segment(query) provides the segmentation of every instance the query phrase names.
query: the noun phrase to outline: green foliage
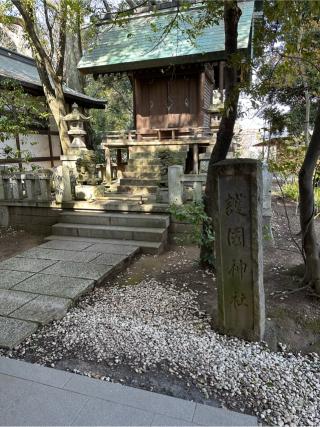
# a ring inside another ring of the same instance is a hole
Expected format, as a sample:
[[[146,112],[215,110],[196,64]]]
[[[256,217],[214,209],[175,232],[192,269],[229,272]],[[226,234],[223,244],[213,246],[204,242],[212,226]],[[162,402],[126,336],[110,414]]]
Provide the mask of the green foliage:
[[[35,130],[45,126],[48,116],[45,103],[41,97],[33,97],[26,93],[18,83],[10,79],[0,80],[0,149],[5,157],[11,159],[21,158],[24,162],[28,162],[30,158],[30,153],[24,149],[18,150],[13,148],[5,143],[5,141],[18,135],[36,134]]]
[[[301,141],[292,138],[288,138],[285,140],[279,140],[279,146],[277,150],[277,157],[273,160],[269,160],[269,170],[276,173],[281,175],[285,179],[293,175],[297,176],[305,155],[306,150],[306,146],[301,145]]]
[[[320,28],[320,2],[311,0],[270,0],[263,3],[263,18],[256,21],[254,36],[254,53],[253,66],[256,71],[256,80],[250,84],[249,92],[254,99],[254,103],[259,102],[264,107],[261,114],[270,126],[271,132],[287,130],[290,136],[301,137],[305,131],[307,100],[310,100],[310,129],[314,122],[317,100],[320,94],[319,90],[320,84],[319,62],[320,58],[319,40]]]
[[[183,222],[188,223],[192,225],[192,229],[191,233],[186,232],[186,234],[190,234],[191,241],[196,244],[200,247],[210,248],[210,251],[202,251],[205,253],[211,253],[210,257],[205,259],[200,259],[201,263],[208,264],[212,266],[214,265],[214,262],[212,254],[212,248],[214,240],[214,235],[211,218],[205,213],[204,206],[203,202],[193,202],[180,205],[171,204],[169,211],[172,216],[177,220]]]
[[[299,190],[298,183],[299,182],[295,181],[293,182],[284,184],[281,188],[281,191],[284,197],[297,202],[299,201]],[[314,199],[315,213],[319,213],[320,211],[320,188],[318,187],[314,187]]]
[[[299,190],[298,183],[299,182],[295,181],[291,183],[287,183],[282,186],[282,193],[284,197],[286,197],[291,200],[298,202],[299,200]],[[314,187],[314,204],[315,214],[318,214],[320,211],[320,188],[318,187]]]
[[[96,135],[97,143],[101,142],[101,137],[99,138],[100,135],[109,131],[116,131],[127,130],[133,127],[132,119],[133,107],[133,99],[131,83],[127,77],[122,75],[103,76],[96,80],[89,79],[86,89],[86,94],[108,101],[106,110],[91,110],[90,114],[92,118],[92,127]]]

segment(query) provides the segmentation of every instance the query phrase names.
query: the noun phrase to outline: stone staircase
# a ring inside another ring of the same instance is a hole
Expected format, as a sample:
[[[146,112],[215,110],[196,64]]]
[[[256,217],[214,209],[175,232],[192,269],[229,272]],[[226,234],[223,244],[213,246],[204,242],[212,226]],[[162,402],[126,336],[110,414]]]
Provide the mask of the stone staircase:
[[[83,210],[79,211],[65,210],[60,215],[60,221],[52,226],[52,235],[48,239],[67,239],[72,237],[76,237],[80,240],[87,241],[102,241],[115,244],[121,242],[122,244],[139,246],[142,252],[149,253],[159,254],[166,248],[170,218],[167,214],[158,214],[139,212],[140,213],[117,212],[112,212]]]
[[[126,168],[117,190],[120,193],[124,193],[145,196],[155,196],[160,185],[165,186],[167,182],[167,168],[168,164],[185,164],[188,150],[188,145],[172,145],[165,147],[161,145],[155,145],[151,146],[142,146],[130,147],[129,159]]]

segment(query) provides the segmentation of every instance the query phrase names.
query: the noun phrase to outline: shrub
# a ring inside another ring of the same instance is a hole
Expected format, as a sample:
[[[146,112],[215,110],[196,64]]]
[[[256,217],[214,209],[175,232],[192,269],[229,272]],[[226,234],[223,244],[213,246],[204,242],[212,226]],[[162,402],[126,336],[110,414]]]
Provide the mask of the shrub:
[[[189,236],[191,241],[196,244],[200,247],[212,247],[214,240],[214,233],[212,225],[212,221],[210,217],[209,218],[205,212],[203,202],[192,202],[181,205],[171,205],[169,211],[172,216],[179,221],[188,223],[192,225],[192,232],[184,232]],[[214,260],[212,255],[209,259],[200,259],[201,264],[208,264],[212,266],[214,265]],[[211,254],[214,251],[210,251]]]

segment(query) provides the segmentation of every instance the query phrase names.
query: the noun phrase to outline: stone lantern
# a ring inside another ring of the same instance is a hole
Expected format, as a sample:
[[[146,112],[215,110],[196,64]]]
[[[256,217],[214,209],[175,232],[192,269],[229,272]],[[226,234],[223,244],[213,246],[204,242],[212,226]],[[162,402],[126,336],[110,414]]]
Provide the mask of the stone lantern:
[[[81,149],[86,148],[85,140],[86,132],[84,129],[84,122],[88,122],[90,119],[90,117],[87,117],[81,113],[80,113],[78,105],[75,102],[72,106],[72,112],[64,117],[64,120],[69,123],[69,129],[68,133],[72,139],[71,148]]]

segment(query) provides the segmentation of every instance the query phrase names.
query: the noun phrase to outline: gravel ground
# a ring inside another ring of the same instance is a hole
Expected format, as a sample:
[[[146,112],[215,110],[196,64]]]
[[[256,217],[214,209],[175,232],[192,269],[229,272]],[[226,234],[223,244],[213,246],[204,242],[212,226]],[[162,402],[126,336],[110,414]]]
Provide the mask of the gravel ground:
[[[161,283],[153,279],[142,280],[138,285],[110,287],[106,289],[100,288],[82,300],[79,305],[71,310],[64,319],[43,328],[7,356],[22,357],[29,351],[37,354],[38,361],[53,366],[66,356],[73,354],[85,360],[100,362],[108,360],[110,365],[128,364],[138,373],[145,372],[158,366],[166,367],[172,375],[186,379],[197,386],[207,398],[212,397],[219,398],[226,406],[235,407],[244,412],[256,414],[264,424],[275,425],[320,425],[320,359],[316,353],[304,356],[286,352],[273,352],[264,344],[251,343],[217,334],[211,328],[211,318],[198,306],[198,292],[184,287],[176,287],[173,278]],[[101,379],[110,380],[107,376]]]

